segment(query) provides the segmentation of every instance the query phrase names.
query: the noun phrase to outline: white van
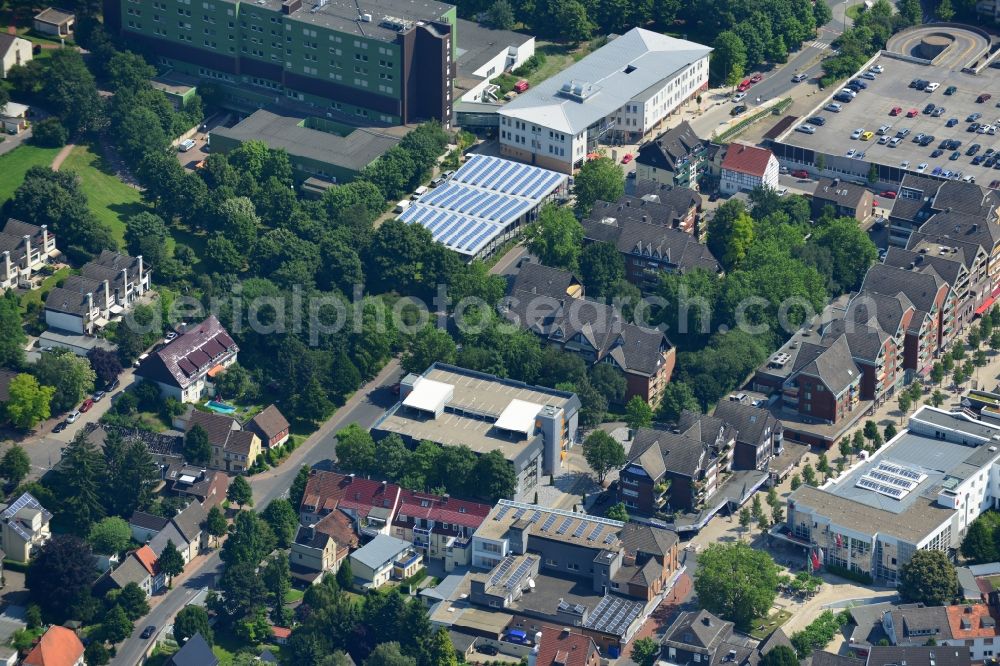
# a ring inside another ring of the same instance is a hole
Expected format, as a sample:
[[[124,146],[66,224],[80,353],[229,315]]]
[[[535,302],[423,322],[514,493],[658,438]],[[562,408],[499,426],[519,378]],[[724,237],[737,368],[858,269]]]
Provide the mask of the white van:
[[[429,188],[426,186],[420,186],[416,188],[411,198],[414,200],[417,200],[425,194],[427,193]]]
[[[395,213],[401,213],[405,211],[409,206],[412,202],[409,200],[403,200],[398,202],[394,210]]]

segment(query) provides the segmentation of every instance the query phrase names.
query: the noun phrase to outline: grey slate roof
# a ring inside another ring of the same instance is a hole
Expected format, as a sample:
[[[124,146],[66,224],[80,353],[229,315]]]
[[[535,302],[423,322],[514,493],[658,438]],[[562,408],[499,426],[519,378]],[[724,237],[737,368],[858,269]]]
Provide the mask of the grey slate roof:
[[[865,324],[879,328],[893,337],[907,328],[907,314],[915,309],[912,303],[906,295],[900,292],[893,295],[882,294],[871,291],[862,291],[851,299],[847,307],[844,319],[848,321],[853,321],[857,324]]]
[[[883,262],[887,265],[909,270],[922,271],[929,267],[937,274],[950,284],[955,284],[962,272],[963,266],[970,266],[975,257],[975,251],[968,253],[960,251],[954,253],[950,252],[946,255],[926,253],[891,246]],[[921,234],[914,232],[908,241],[911,245]]]
[[[929,240],[945,245],[952,245],[960,242],[974,244],[983,248],[987,253],[991,252],[995,244],[1000,241],[1000,225],[990,217],[980,213],[963,213],[956,210],[936,213],[918,228],[920,234]]]
[[[171,657],[169,664],[172,666],[217,666],[219,661],[212,651],[211,648],[200,633],[196,633],[194,636],[190,637],[180,650]]]
[[[663,642],[676,643],[713,651],[731,634],[733,624],[717,617],[705,609],[697,611],[686,611],[679,614],[664,636]]]
[[[620,313],[612,306],[569,296],[565,290],[577,280],[569,272],[529,263],[517,277],[509,294],[500,305],[500,311],[508,320],[554,343],[562,343],[579,334],[597,351],[597,361],[609,356],[623,371],[646,375],[654,375],[662,363],[662,350],[670,348],[670,343],[661,331],[624,322]]]
[[[685,120],[678,125],[669,129],[654,140],[647,143],[640,147],[636,159],[636,163],[676,171],[679,161],[687,157],[705,143],[694,131],[690,124]]]
[[[623,546],[627,551],[645,553],[661,557],[667,554],[678,542],[677,534],[672,531],[658,528],[648,525],[628,521],[618,534]]]
[[[722,267],[707,246],[697,241],[691,234],[655,223],[656,208],[664,208],[661,204],[648,204],[639,200],[641,204],[635,207],[620,203],[614,204],[598,202],[592,210],[591,216],[582,222],[585,238],[595,241],[613,243],[621,253],[647,254],[675,265],[680,272],[701,268],[714,273],[722,272]],[[643,221],[640,216],[647,216],[649,221]]]
[[[717,443],[723,443],[736,435],[734,430],[713,417],[686,411],[682,414],[680,426],[674,431],[663,427],[641,428],[636,430],[628,455],[628,463],[641,465],[654,480],[661,474],[666,471],[683,476],[694,477],[701,470],[706,459],[711,460],[715,454],[713,449]]]
[[[162,530],[170,521],[169,519],[140,511],[135,511],[129,519],[129,524],[144,528],[145,529],[157,531]]]
[[[859,378],[860,372],[855,364],[845,336],[841,336],[827,346],[814,345],[810,343],[803,343],[802,348],[796,359],[796,372],[813,376],[819,378],[834,394],[839,394]]]
[[[671,74],[709,55],[711,48],[689,41],[676,39],[640,28],[633,28],[564,70],[517,97],[501,109],[501,114],[574,135],[585,130],[595,122],[610,115],[630,100],[641,96]],[[586,95],[581,101],[560,92],[564,84],[577,85]]]
[[[907,666],[967,666],[971,663],[970,652],[963,646],[937,646],[872,646],[865,666],[895,666],[903,664]]]
[[[149,546],[158,557],[162,554],[168,543],[172,541],[175,547],[180,550],[186,547],[188,543],[184,535],[172,521],[155,535],[150,541]]]
[[[207,512],[201,504],[197,501],[193,501],[173,518],[172,522],[185,538],[187,542],[192,543],[198,539],[202,531],[201,524],[207,516]]]
[[[135,583],[139,585],[150,575],[144,566],[134,557],[130,555],[110,574],[111,579],[116,583],[119,588],[123,588],[130,583]]]
[[[822,340],[824,344],[832,344],[842,337],[846,340],[848,347],[853,358],[874,363],[878,358],[887,340],[891,337],[879,327],[869,326],[865,324],[850,324],[844,320],[836,320],[826,329]]]
[[[768,427],[773,432],[782,425],[768,410],[731,400],[720,400],[714,412],[715,416],[734,428],[737,432],[737,440],[746,443],[756,446]]]
[[[87,315],[88,309],[86,294],[59,287],[55,287],[47,294],[45,302],[45,309],[62,313],[80,316],[82,317]]]
[[[861,289],[891,296],[902,293],[912,302],[916,309],[926,313],[931,311],[938,291],[945,282],[930,267],[927,271],[916,272],[882,264],[876,264],[868,270]]]
[[[851,208],[856,208],[861,205],[868,193],[868,188],[838,179],[836,183],[830,178],[820,178],[813,196],[814,201],[819,205],[831,204]]]

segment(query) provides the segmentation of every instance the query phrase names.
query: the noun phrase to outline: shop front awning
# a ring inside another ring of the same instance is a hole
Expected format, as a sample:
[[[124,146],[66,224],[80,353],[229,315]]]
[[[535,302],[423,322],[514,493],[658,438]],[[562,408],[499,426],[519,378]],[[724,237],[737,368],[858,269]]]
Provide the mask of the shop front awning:
[[[992,295],[983,302],[983,304],[976,308],[975,313],[976,315],[980,315],[984,313],[987,309],[991,307],[998,297],[996,295]]]

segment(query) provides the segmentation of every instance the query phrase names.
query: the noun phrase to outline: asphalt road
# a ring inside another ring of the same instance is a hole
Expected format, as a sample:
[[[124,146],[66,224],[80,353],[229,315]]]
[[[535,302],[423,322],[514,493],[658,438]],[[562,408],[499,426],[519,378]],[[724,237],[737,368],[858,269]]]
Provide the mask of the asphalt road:
[[[368,429],[386,409],[395,403],[396,397],[389,388],[400,380],[401,371],[398,361],[393,358],[376,378],[357,391],[351,399],[328,420],[279,467],[249,479],[254,492],[255,510],[260,511],[272,500],[286,493],[302,464],[322,467],[329,466],[334,456],[337,430],[355,422]],[[119,646],[116,657],[111,662],[113,666],[132,666],[139,664],[151,641],[138,637],[146,626],[153,625],[160,629],[169,624],[174,616],[202,588],[211,587],[223,569],[219,554],[216,550],[195,568],[186,573],[186,578],[163,597],[146,617],[139,620],[131,637]]]

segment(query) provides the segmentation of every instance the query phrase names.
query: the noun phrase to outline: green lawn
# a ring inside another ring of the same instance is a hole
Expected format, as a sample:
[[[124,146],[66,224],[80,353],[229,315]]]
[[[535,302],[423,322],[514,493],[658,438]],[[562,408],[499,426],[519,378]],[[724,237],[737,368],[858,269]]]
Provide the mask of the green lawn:
[[[62,171],[74,171],[79,175],[83,189],[87,196],[90,209],[99,219],[110,227],[115,238],[120,244],[124,245],[125,219],[145,209],[140,192],[119,180],[100,156],[94,152],[90,146],[81,145],[74,148],[61,167]]]
[[[292,588],[285,595],[285,603],[288,604],[293,603],[302,599],[304,595],[304,592],[300,590]]]
[[[52,275],[45,278],[42,283],[41,288],[29,291],[23,294],[20,302],[22,313],[27,313],[31,302],[37,303],[40,310],[44,296],[55,287],[58,283],[69,275],[71,270],[68,266],[55,271]]]
[[[50,166],[60,149],[55,148],[40,148],[30,145],[23,144],[10,152],[0,156],[0,204],[10,199],[15,191],[21,184],[28,169],[34,166]]]
[[[790,612],[786,610],[780,610],[765,618],[761,618],[753,621],[753,628],[750,632],[750,635],[757,640],[763,640],[778,628],[782,626],[791,616]],[[759,628],[763,625],[763,629]]]
[[[864,10],[865,7],[863,3],[859,3],[852,5],[848,6],[846,10],[846,14],[849,18],[853,20],[857,20],[860,15]]]

